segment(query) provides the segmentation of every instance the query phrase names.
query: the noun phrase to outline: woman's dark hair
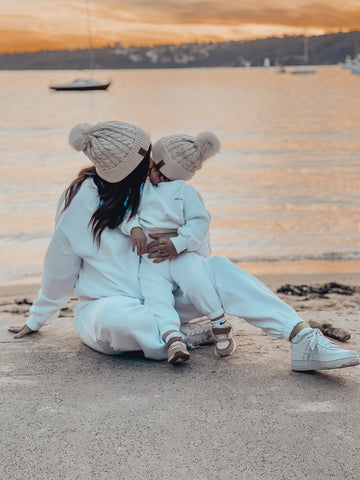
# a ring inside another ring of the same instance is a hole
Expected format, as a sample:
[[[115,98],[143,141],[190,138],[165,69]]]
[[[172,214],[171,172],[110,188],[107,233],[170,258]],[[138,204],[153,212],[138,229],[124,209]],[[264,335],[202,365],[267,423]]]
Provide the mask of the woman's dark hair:
[[[97,187],[100,200],[98,207],[92,216],[89,223],[91,226],[94,239],[100,245],[101,235],[105,228],[116,229],[124,219],[133,217],[137,212],[139,206],[141,190],[146,180],[149,169],[151,146],[141,162],[127,177],[116,183],[111,183],[104,180],[96,173],[95,166],[85,168],[80,171],[77,178],[72,181],[65,193],[65,205],[63,211],[67,209],[84,180],[88,178],[92,178]]]

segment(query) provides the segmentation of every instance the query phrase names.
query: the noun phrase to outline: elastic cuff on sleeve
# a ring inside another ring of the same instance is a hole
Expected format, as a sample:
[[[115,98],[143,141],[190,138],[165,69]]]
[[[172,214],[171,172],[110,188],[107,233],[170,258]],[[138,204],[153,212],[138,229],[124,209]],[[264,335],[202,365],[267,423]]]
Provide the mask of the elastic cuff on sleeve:
[[[187,249],[187,242],[186,238],[183,237],[179,235],[180,236],[175,237],[171,237],[170,241],[171,240],[178,254],[182,252]]]
[[[132,229],[136,227],[141,227],[136,217],[131,219],[123,222],[120,226],[122,233],[128,236],[130,236],[131,232]]]
[[[34,318],[31,317],[27,320],[26,324],[30,329],[34,331],[38,331],[41,327],[41,326]]]

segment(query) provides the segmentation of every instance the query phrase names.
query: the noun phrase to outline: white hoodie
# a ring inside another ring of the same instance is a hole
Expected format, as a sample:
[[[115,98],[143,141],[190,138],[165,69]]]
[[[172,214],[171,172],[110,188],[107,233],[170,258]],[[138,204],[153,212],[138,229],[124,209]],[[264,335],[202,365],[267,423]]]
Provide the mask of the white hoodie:
[[[171,238],[177,252],[180,253],[184,251],[195,252],[204,257],[209,257],[211,252],[210,248],[208,231],[210,220],[210,215],[205,208],[202,198],[195,188],[188,184],[183,180],[174,180],[176,181],[162,182],[157,185],[152,185],[150,181],[146,182],[142,193],[140,207],[137,215],[132,218],[127,222],[122,222],[121,229],[125,235],[130,235],[131,229],[137,226],[141,227],[147,235],[153,233],[164,233],[170,230],[176,230],[178,236]]]
[[[83,183],[67,209],[58,216],[56,226],[45,257],[42,284],[38,299],[34,303],[30,310],[31,315],[26,323],[31,329],[36,330],[49,322],[67,302],[75,292],[77,296],[92,299],[121,294],[130,297],[140,298],[138,279],[139,258],[131,249],[130,239],[121,232],[119,227],[113,230],[107,228],[102,232],[100,247],[94,241],[89,222],[93,213],[97,209],[99,202],[97,188],[92,179],[87,179]]]
[[[37,299],[30,310],[31,315],[26,324],[33,330],[37,330],[42,326],[49,323],[74,294],[86,300],[119,295],[141,299],[138,276],[139,268],[139,258],[136,253],[131,251],[130,238],[122,233],[120,227],[113,229],[106,228],[102,233],[100,247],[94,241],[89,223],[93,212],[98,208],[99,200],[97,188],[92,179],[88,179],[83,182],[68,208],[58,215],[54,233],[49,245],[45,258],[41,290]],[[195,239],[190,235],[188,239],[190,245]],[[204,222],[209,221],[205,214]],[[187,246],[182,243],[182,248]],[[199,243],[195,241],[194,245]]]

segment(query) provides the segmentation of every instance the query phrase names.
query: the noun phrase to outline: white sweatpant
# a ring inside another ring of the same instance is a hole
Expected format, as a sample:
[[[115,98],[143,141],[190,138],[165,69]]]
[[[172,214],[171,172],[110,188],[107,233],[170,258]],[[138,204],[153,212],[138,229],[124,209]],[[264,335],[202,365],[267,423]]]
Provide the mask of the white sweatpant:
[[[175,301],[173,292],[178,286],[183,293],[203,316],[207,316],[211,320],[223,315],[224,311],[207,266],[206,259],[197,254],[188,252],[180,255],[174,259],[165,261],[161,263],[155,263],[145,255],[141,259],[139,275],[141,293],[144,300],[144,306],[155,315],[158,322],[160,337],[162,338],[165,333],[171,330],[179,331],[181,323],[179,315],[174,307]]]
[[[165,346],[160,336],[157,318],[145,308],[140,299],[127,297],[120,295],[82,302],[75,309],[75,326],[82,341],[90,347],[103,353],[110,354],[117,354],[128,351],[142,350],[147,358],[158,359],[165,359],[167,355]],[[223,306],[225,313],[237,316],[262,329],[268,335],[288,340],[292,330],[301,320],[293,309],[282,301],[257,279],[240,269],[223,257],[212,257],[206,261],[207,268]],[[189,298],[177,291],[175,295],[175,307],[183,321],[202,316],[191,303]]]

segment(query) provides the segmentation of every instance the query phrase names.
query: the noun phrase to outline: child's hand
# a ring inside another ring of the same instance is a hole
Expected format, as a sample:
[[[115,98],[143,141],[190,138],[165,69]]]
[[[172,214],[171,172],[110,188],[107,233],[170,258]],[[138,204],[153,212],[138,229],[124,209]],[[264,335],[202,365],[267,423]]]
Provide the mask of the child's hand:
[[[158,239],[149,245],[155,246],[156,242],[156,251],[151,251],[148,258],[154,258],[154,263],[160,263],[171,258],[175,258],[178,254],[174,245],[170,238],[170,237],[163,236]],[[151,239],[153,237],[150,235]]]
[[[145,252],[146,254],[147,244],[147,238],[145,234],[141,228],[139,227],[134,227],[131,231],[130,235],[132,247],[132,251],[134,252],[136,251],[139,256],[144,254]]]

